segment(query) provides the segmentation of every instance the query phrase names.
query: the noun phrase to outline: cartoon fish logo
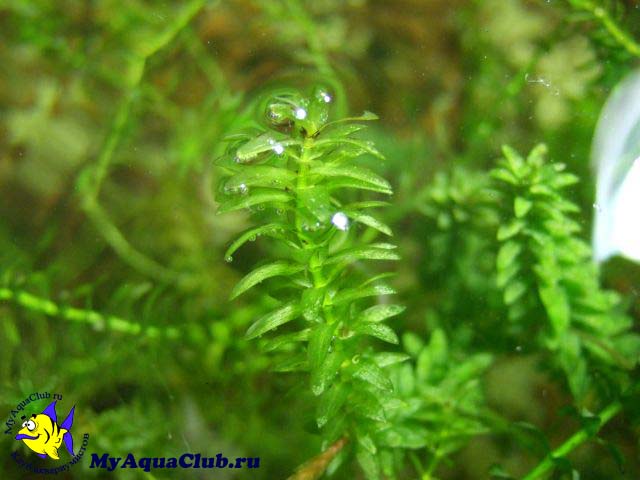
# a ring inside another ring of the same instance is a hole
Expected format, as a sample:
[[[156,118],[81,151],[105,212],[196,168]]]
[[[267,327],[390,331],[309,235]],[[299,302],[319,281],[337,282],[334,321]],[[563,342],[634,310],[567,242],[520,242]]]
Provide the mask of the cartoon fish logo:
[[[48,457],[59,460],[58,449],[63,441],[68,452],[74,457],[73,446],[73,439],[70,431],[73,421],[75,406],[72,407],[67,417],[59,427],[57,423],[57,416],[55,408],[56,400],[46,407],[41,414],[34,414],[27,420],[22,423],[22,428],[15,437],[16,440],[22,440],[29,448],[35,452],[42,458]]]

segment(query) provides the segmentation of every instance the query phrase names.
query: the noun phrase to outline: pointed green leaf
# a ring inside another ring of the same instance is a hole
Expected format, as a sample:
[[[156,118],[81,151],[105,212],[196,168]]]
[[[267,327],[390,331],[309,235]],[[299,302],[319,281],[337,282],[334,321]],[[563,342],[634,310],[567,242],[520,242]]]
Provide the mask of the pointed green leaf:
[[[319,397],[316,419],[319,428],[322,428],[330,419],[336,415],[336,414],[344,404],[347,397],[347,389],[342,385],[337,383],[331,386],[324,394]]]
[[[337,178],[324,182],[324,184],[328,189],[333,190],[344,188],[349,188],[372,191],[390,195],[394,192],[390,187],[384,187],[368,182],[352,178],[342,177],[344,178]]]
[[[401,305],[393,304],[382,304],[380,305],[376,305],[367,309],[360,314],[359,320],[366,322],[379,322],[391,317],[398,315],[404,311],[405,307]]]
[[[280,223],[272,223],[269,224],[249,229],[242,233],[229,247],[225,253],[225,258],[230,258],[245,242],[254,240],[258,237],[263,235],[273,237],[279,237],[288,229],[287,225]]]
[[[333,304],[349,303],[355,300],[372,296],[396,294],[396,291],[392,288],[383,284],[374,285],[363,288],[357,288],[345,289],[338,293],[333,299]]]
[[[430,436],[427,429],[417,424],[412,424],[410,425],[396,425],[385,430],[381,433],[382,441],[386,445],[393,448],[416,449],[423,448],[425,447]]]
[[[514,200],[514,210],[516,218],[521,218],[525,216],[531,209],[534,203],[523,197],[517,196]]]
[[[225,191],[232,192],[241,192],[250,187],[265,187],[282,189],[290,187],[294,184],[296,176],[293,172],[284,168],[280,168],[266,165],[257,165],[253,166],[245,166],[237,173],[224,182],[224,187]]]
[[[384,191],[392,191],[391,186],[387,180],[366,168],[360,167],[353,165],[337,165],[324,163],[320,163],[311,170],[313,174],[321,175],[327,177],[346,177],[364,182],[374,186]]]
[[[299,372],[308,370],[308,365],[306,359],[306,355],[302,354],[293,355],[289,354],[282,358],[282,360],[278,362],[273,366],[272,370],[276,372]]]
[[[242,163],[254,160],[257,156],[266,152],[274,152],[277,145],[284,147],[298,143],[296,140],[291,139],[279,134],[271,133],[266,133],[250,140],[237,149],[235,157],[237,161]]]
[[[496,264],[498,271],[503,270],[512,264],[516,259],[522,250],[522,244],[515,241],[508,241],[502,245],[498,253]]]
[[[399,344],[399,338],[392,328],[382,323],[360,323],[352,329],[356,332],[365,335],[372,336],[386,342],[393,344]]]
[[[292,200],[294,198],[287,193],[278,190],[262,189],[256,189],[251,191],[246,195],[238,195],[233,198],[224,200],[220,205],[217,212],[219,214],[251,207],[257,205],[267,203],[286,203]]]
[[[516,235],[521,232],[525,225],[521,220],[517,220],[505,225],[501,225],[497,233],[497,238],[499,241],[503,241],[512,237]]]
[[[266,341],[262,345],[262,351],[269,352],[280,349],[281,347],[292,344],[298,342],[304,342],[309,340],[311,329],[307,328],[308,329],[301,330],[297,332],[281,335]]]
[[[353,371],[353,376],[373,386],[378,389],[389,392],[393,390],[393,384],[385,372],[379,367],[376,364],[367,362],[360,365]]]
[[[377,365],[382,368],[399,363],[401,363],[411,358],[409,355],[403,353],[389,352],[381,352],[383,353],[376,354],[374,359]]]
[[[233,289],[230,296],[230,299],[234,299],[254,286],[267,279],[276,276],[288,276],[298,273],[304,269],[304,266],[281,261],[277,261],[257,268],[249,273],[238,282]]]
[[[372,245],[371,246],[348,248],[335,253],[326,260],[326,264],[332,264],[346,261],[347,262],[353,262],[359,260],[399,260],[400,256],[389,249],[377,247]]]
[[[380,480],[380,466],[377,457],[373,454],[365,449],[361,447],[357,449],[356,457],[358,462],[364,473],[366,480]]]
[[[375,229],[388,236],[392,236],[393,234],[389,226],[372,216],[353,211],[347,211],[347,216],[357,222]]]
[[[261,335],[273,329],[294,319],[298,316],[299,312],[297,304],[293,303],[288,303],[280,308],[269,313],[262,317],[249,327],[245,335],[247,339],[252,339]]]
[[[337,323],[332,324],[321,324],[314,328],[313,328],[308,347],[308,359],[310,367],[312,371],[319,368],[323,363],[331,346]]]
[[[504,291],[504,301],[506,305],[510,305],[514,303],[526,292],[527,288],[525,283],[519,280],[512,280],[507,286]]]
[[[313,394],[317,396],[322,394],[330,385],[340,368],[343,358],[342,356],[335,351],[334,351],[327,354],[323,363],[311,372],[311,389]]]
[[[359,446],[360,446],[369,452],[373,454],[377,454],[377,448],[375,443],[369,434],[361,428],[356,428],[356,435]]]

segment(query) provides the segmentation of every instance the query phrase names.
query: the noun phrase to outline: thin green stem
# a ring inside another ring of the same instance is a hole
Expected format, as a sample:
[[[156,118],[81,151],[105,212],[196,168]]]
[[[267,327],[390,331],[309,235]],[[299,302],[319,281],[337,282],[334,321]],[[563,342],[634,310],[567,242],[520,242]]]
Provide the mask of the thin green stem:
[[[115,332],[136,335],[141,335],[153,338],[160,337],[175,338],[179,337],[179,331],[173,327],[161,328],[150,326],[145,327],[139,323],[130,321],[113,315],[105,315],[89,309],[81,309],[68,306],[61,306],[49,300],[22,290],[12,290],[8,288],[0,288],[0,301],[11,302],[29,311],[53,317],[59,317],[68,321],[80,323],[99,329],[108,329]]]
[[[205,0],[194,0],[187,5],[172,24],[156,37],[145,44],[133,55],[126,76],[127,89],[116,113],[107,136],[99,153],[90,184],[83,194],[82,208],[107,242],[122,259],[131,266],[144,274],[165,282],[176,283],[184,283],[185,275],[167,269],[134,248],[112,222],[99,204],[98,200],[102,186],[107,176],[115,151],[121,140],[135,100],[139,92],[148,59],[171,43],[176,37],[192,20],[205,4]]]
[[[615,401],[605,408],[599,415],[599,422],[595,431],[592,429],[582,429],[577,432],[561,445],[550,453],[547,457],[525,476],[522,480],[532,480],[539,479],[553,468],[555,464],[554,459],[564,457],[580,445],[589,439],[607,423],[621,411],[622,407],[620,401]]]
[[[574,7],[588,12],[605,28],[614,40],[633,56],[640,57],[640,44],[627,32],[622,29],[615,21],[607,10],[603,7],[590,0],[568,0],[569,4]]]
[[[136,270],[150,277],[166,283],[176,283],[186,287],[192,286],[194,281],[189,275],[177,272],[167,268],[149,257],[141,253],[130,244],[119,229],[113,224],[100,204],[96,202],[83,204],[85,212],[94,225],[114,251],[132,267]]]

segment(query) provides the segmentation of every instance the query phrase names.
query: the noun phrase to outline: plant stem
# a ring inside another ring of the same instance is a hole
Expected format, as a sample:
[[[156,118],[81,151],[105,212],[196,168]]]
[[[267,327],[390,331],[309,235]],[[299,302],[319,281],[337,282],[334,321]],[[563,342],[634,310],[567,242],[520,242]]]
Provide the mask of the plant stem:
[[[539,464],[525,476],[522,480],[534,480],[540,478],[546,473],[554,467],[554,459],[564,457],[595,434],[607,423],[621,411],[622,406],[619,401],[615,401],[605,408],[599,415],[599,422],[596,431],[588,431],[584,428],[577,432],[560,446],[553,451]]]
[[[320,454],[301,465],[292,476],[291,476],[286,480],[314,480],[319,478],[325,471],[329,464],[347,443],[347,439],[343,437],[330,446],[329,448]]]
[[[617,43],[623,47],[627,52],[636,57],[640,57],[640,44],[634,40],[632,36],[625,31],[617,24],[608,11],[591,0],[568,0],[571,6],[589,12],[596,20],[600,22]]]
[[[132,107],[139,90],[145,71],[147,60],[156,53],[171,43],[176,37],[191,21],[205,4],[205,0],[194,0],[185,7],[172,24],[135,54],[131,62],[126,77],[127,89],[117,111],[98,157],[89,187],[83,194],[82,208],[105,240],[122,259],[132,267],[144,274],[164,282],[184,284],[187,276],[172,271],[135,249],[109,218],[107,214],[100,206],[98,200],[102,185],[108,174],[109,167],[116,149],[122,138],[126,124],[131,114]]]
[[[129,321],[113,315],[105,315],[89,309],[82,309],[66,306],[60,306],[50,300],[42,298],[25,291],[19,290],[15,291],[7,288],[0,288],[0,301],[10,301],[32,312],[54,317],[60,317],[69,321],[83,323],[98,329],[108,328],[110,330],[122,333],[152,337],[164,336],[168,338],[177,338],[179,334],[178,330],[170,327],[163,329],[154,326],[144,327],[139,323]]]

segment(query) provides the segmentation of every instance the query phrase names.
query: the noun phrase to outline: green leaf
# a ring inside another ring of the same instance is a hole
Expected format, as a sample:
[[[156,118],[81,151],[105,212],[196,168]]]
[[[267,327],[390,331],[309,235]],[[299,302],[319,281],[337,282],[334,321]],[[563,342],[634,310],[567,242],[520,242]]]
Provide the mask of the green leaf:
[[[500,242],[508,239],[520,233],[525,226],[524,222],[519,220],[515,220],[510,223],[505,225],[501,225],[498,230],[497,234],[497,238]]]
[[[326,177],[345,177],[361,181],[376,187],[382,191],[392,192],[391,186],[387,180],[368,169],[352,165],[340,165],[321,163],[311,169],[311,173],[314,174]]]
[[[245,335],[247,339],[252,339],[261,335],[271,330],[296,318],[300,314],[296,303],[291,302],[274,311],[271,312],[262,317],[249,327]]]
[[[294,198],[289,194],[278,190],[264,189],[254,189],[246,195],[238,195],[237,198],[225,199],[219,206],[217,213],[220,214],[232,211],[239,210],[266,203],[286,203],[292,200]]]
[[[331,346],[332,341],[337,324],[333,323],[334,324],[322,324],[312,329],[312,333],[310,339],[307,352],[309,364],[312,371],[318,369],[323,363]]]
[[[393,234],[390,228],[385,224],[374,217],[366,214],[362,214],[358,212],[352,211],[346,211],[348,217],[359,223],[360,223],[375,229],[388,236],[392,236]]]
[[[335,253],[326,260],[325,264],[332,264],[342,262],[353,262],[359,260],[388,260],[392,261],[400,259],[400,256],[396,253],[386,248],[382,248],[371,245],[372,246],[359,247],[355,247],[342,250]]]
[[[383,406],[379,399],[368,390],[366,389],[357,389],[350,395],[350,407],[352,408],[353,412],[364,417],[380,422],[384,422],[386,420],[385,411]]]
[[[365,335],[372,336],[386,342],[393,344],[399,344],[399,338],[392,328],[382,323],[360,323],[352,329],[356,332]]]
[[[225,258],[231,258],[234,253],[244,244],[248,241],[251,241],[262,235],[274,237],[279,237],[289,228],[287,225],[280,223],[270,223],[270,224],[248,229],[239,236],[229,247],[225,253]]]
[[[353,373],[353,376],[371,385],[380,390],[391,392],[393,389],[393,385],[390,379],[382,369],[373,363],[366,362],[357,366]]]
[[[405,306],[394,304],[379,304],[381,305],[376,305],[365,310],[359,315],[359,321],[368,322],[379,322],[400,314],[405,311]]]
[[[412,357],[408,355],[403,353],[389,352],[383,352],[375,355],[374,359],[377,365],[382,368],[392,365],[404,362]]]
[[[359,446],[360,446],[372,454],[377,454],[377,448],[375,443],[369,434],[361,428],[356,428],[356,435]]]
[[[527,287],[525,283],[519,280],[512,280],[507,286],[504,291],[503,297],[506,305],[511,305],[517,301],[520,297],[526,293]]]
[[[303,354],[294,355],[288,354],[282,360],[278,362],[273,366],[272,370],[276,372],[300,372],[308,370],[308,365],[306,360],[306,356]]]
[[[377,201],[366,201],[356,202],[345,205],[345,210],[351,211],[358,210],[362,210],[370,208],[376,208],[387,207],[391,205],[391,203],[384,201]]]
[[[255,159],[257,156],[266,152],[273,152],[277,143],[283,147],[295,144],[300,142],[293,139],[290,139],[282,135],[273,133],[266,133],[250,140],[239,148],[236,150],[236,160],[242,163],[249,162]]]
[[[533,206],[533,202],[523,197],[517,196],[514,201],[514,210],[516,218],[521,218],[525,216],[529,212]]]
[[[295,174],[291,171],[287,169],[264,165],[258,165],[254,166],[246,166],[240,171],[227,180],[224,184],[225,192],[239,192],[250,187],[266,187],[282,189],[293,186],[296,178]]]
[[[262,345],[262,350],[266,352],[270,352],[281,348],[284,346],[289,345],[295,343],[308,341],[310,336],[311,328],[305,329],[300,331],[282,335],[276,337],[265,341]]]
[[[347,390],[342,384],[334,384],[319,398],[317,410],[316,419],[319,428],[322,428],[341,408],[345,402],[347,397]]]
[[[334,351],[327,354],[324,361],[316,369],[311,371],[311,389],[313,394],[317,396],[322,394],[331,383],[338,372],[340,368],[343,358],[338,352]]]
[[[365,110],[361,116],[357,117],[353,117],[352,120],[357,121],[372,121],[377,120],[380,118],[375,113],[368,111]]]
[[[387,285],[380,284],[378,285],[374,285],[364,288],[359,288],[345,289],[339,292],[333,299],[333,304],[337,305],[343,303],[349,303],[355,300],[372,296],[396,294],[395,290]]]
[[[352,178],[342,177],[344,178],[337,178],[324,182],[324,184],[328,189],[333,190],[344,188],[349,188],[372,191],[389,195],[393,194],[391,188],[384,187],[368,182]]]
[[[511,172],[506,169],[502,168],[497,168],[491,171],[490,176],[498,180],[502,181],[511,185],[518,185],[518,180]]]
[[[380,435],[384,444],[390,447],[395,448],[418,449],[423,448],[427,445],[427,441],[429,437],[429,433],[427,429],[417,424],[412,424],[410,425],[396,425],[383,431]]]
[[[521,253],[522,249],[522,245],[515,241],[508,241],[502,245],[499,251],[497,257],[496,264],[498,271],[503,270],[510,266],[516,260],[517,256]]]
[[[365,449],[361,447],[357,449],[356,457],[365,475],[366,480],[380,480],[380,466],[378,462],[377,457],[370,452]]]
[[[299,264],[293,264],[281,261],[277,261],[257,268],[249,273],[238,282],[233,289],[230,296],[230,299],[234,299],[254,286],[267,279],[277,276],[286,276],[293,275],[302,271],[305,267]]]
[[[539,294],[549,317],[553,329],[557,333],[566,331],[570,324],[570,306],[565,291],[557,285],[550,285],[548,286],[539,286]]]
[[[353,138],[330,138],[321,139],[316,142],[316,147],[353,146],[357,147],[363,151],[372,155],[384,161],[384,156],[375,148],[372,142]]]

